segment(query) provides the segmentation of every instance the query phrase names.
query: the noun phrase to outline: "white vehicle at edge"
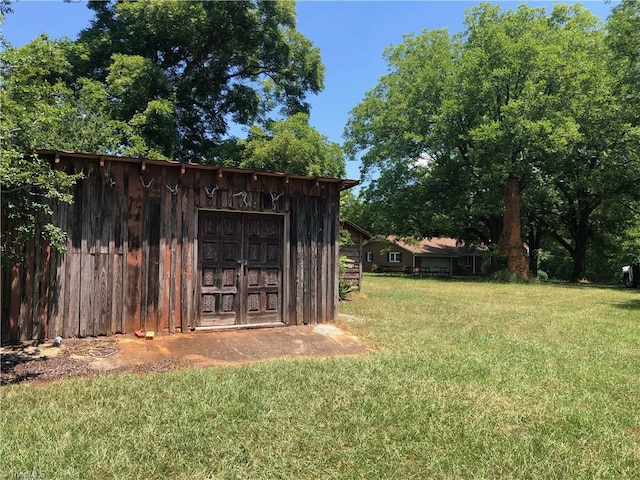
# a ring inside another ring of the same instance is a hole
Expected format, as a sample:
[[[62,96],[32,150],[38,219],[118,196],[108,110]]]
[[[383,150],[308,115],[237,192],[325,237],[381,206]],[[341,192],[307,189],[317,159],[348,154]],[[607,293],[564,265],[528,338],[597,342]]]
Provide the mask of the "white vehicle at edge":
[[[622,280],[626,287],[632,288],[640,285],[640,263],[636,258],[630,265],[622,267]]]

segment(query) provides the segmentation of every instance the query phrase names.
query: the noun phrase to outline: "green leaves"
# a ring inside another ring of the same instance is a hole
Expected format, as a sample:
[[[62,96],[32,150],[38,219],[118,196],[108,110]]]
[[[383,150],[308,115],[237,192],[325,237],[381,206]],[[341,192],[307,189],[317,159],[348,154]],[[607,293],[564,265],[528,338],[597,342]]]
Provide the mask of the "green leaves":
[[[309,111],[305,99],[307,92],[317,93],[323,86],[323,68],[318,50],[295,29],[295,9],[293,3],[284,1],[198,2],[147,1],[137,2],[124,1],[112,3],[90,2],[97,15],[93,25],[82,32],[78,43],[86,47],[89,53],[88,60],[76,62],[77,72],[107,84],[114,117],[136,128],[135,132],[151,148],[164,156],[196,161],[211,155],[227,133],[230,121],[251,126],[257,119],[265,119],[279,107],[284,115]],[[158,112],[158,104],[148,105],[154,101],[161,102],[163,114],[159,117],[149,112]]]
[[[612,208],[609,199],[636,198],[640,193],[640,162],[637,145],[638,106],[629,100],[636,85],[634,69],[640,56],[637,39],[640,15],[638,3],[631,0],[616,6],[608,25],[608,49],[604,30],[596,18],[581,6],[557,5],[550,14],[543,9],[524,6],[504,11],[497,5],[484,4],[468,11],[465,32],[452,36],[441,30],[406,36],[402,43],[384,52],[390,70],[353,110],[345,130],[347,154],[362,161],[362,178],[373,179],[363,194],[363,210],[370,210],[368,229],[376,233],[379,225],[386,233],[431,235],[438,232],[466,239],[496,242],[504,210],[501,193],[507,179],[517,179],[522,187],[524,215],[546,226],[546,230],[575,257],[574,280],[584,277],[586,244],[605,227],[602,209]],[[428,168],[417,168],[424,159],[430,159]],[[417,214],[409,207],[413,204],[422,206]]]
[[[318,49],[295,29],[295,6],[294,2],[248,0],[232,2],[118,1],[88,3],[97,14],[90,27],[83,31],[77,41],[53,41],[42,35],[21,48],[6,47],[0,54],[1,81],[0,139],[2,150],[2,210],[8,218],[3,224],[3,259],[17,256],[25,241],[40,234],[59,250],[64,247],[64,235],[45,220],[50,213],[50,200],[71,201],[65,191],[78,177],[63,175],[35,158],[23,159],[24,153],[37,147],[82,152],[217,162],[236,165],[241,162],[244,145],[226,137],[229,121],[250,125],[257,120],[266,121],[272,113],[294,114],[308,111],[305,95],[322,89],[324,72]],[[273,124],[264,136],[256,135],[246,146],[256,157],[243,160],[254,167],[320,175],[343,175],[345,163],[339,148],[308,126],[306,114]],[[0,14],[7,12],[6,4]]]
[[[299,174],[342,177],[345,173],[344,158],[340,146],[330,141],[308,124],[308,115],[303,113],[297,113],[284,120],[270,122],[268,132],[256,126],[253,127],[247,140],[244,144],[243,160],[241,166],[247,168],[276,171]]]
[[[52,170],[49,164],[32,155],[25,158],[24,152],[13,148],[3,148],[0,154],[0,173],[2,196],[3,227],[0,249],[3,265],[7,265],[12,261],[22,261],[23,245],[31,240],[41,237],[58,251],[64,251],[66,244],[66,236],[60,229],[47,221],[52,212],[50,200],[56,200],[71,204],[72,198],[68,190],[81,175],[68,175],[63,172]]]

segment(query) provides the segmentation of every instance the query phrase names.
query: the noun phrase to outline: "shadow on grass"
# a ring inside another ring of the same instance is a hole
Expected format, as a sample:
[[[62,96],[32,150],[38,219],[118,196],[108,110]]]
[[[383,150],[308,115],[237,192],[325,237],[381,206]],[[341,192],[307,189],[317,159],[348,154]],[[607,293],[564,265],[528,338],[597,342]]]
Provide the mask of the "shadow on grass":
[[[611,305],[617,308],[628,310],[640,310],[640,299],[635,299],[625,302]]]
[[[422,276],[399,273],[366,272],[364,276],[371,276],[389,278],[396,278],[411,279],[416,281],[431,280],[436,280],[446,282],[453,282],[466,283],[470,282],[483,283],[525,285],[545,285],[569,289],[578,289],[582,290],[587,289],[616,290],[629,290],[624,285],[620,284],[595,283],[572,283],[567,281],[555,280],[538,280],[534,278],[517,282],[501,281],[486,275],[474,275]],[[629,308],[637,308],[635,307],[626,307]]]

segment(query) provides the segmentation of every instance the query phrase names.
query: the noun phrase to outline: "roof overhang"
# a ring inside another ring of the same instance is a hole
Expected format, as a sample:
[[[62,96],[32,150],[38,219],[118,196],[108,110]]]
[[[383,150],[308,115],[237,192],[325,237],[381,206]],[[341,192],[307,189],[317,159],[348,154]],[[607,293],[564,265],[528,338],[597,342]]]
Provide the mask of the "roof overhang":
[[[183,175],[187,169],[202,170],[216,172],[221,176],[227,173],[237,173],[256,176],[270,177],[309,181],[314,181],[320,184],[338,184],[340,190],[347,190],[359,184],[358,180],[343,179],[331,177],[291,174],[276,172],[247,169],[236,167],[230,167],[182,162],[171,160],[155,160],[146,158],[91,154],[68,151],[41,149],[36,149],[35,153],[39,155],[53,157],[57,161],[62,157],[83,159],[100,161],[101,163],[113,161],[137,164],[144,170],[147,165],[155,165],[167,167],[174,167],[180,170]]]
[[[340,222],[343,224],[348,226],[354,230],[362,234],[367,240],[372,238],[371,234],[354,223],[350,221],[346,220]],[[352,187],[347,187],[350,188]]]

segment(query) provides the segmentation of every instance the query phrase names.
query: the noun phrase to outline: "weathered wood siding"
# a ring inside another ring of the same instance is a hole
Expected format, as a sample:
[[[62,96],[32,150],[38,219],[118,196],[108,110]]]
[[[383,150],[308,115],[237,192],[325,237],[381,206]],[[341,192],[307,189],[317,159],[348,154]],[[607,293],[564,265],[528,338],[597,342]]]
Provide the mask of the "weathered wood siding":
[[[277,212],[285,215],[285,273],[283,321],[289,324],[318,323],[329,321],[337,315],[338,237],[339,191],[345,184],[333,179],[316,179],[182,164],[59,153],[55,161],[51,152],[51,160],[57,168],[70,172],[84,172],[84,179],[75,185],[73,205],[55,204],[53,221],[68,233],[67,253],[59,255],[46,245],[33,242],[27,246],[28,261],[3,272],[2,338],[4,342],[45,338],[107,335],[133,332],[140,329],[171,332],[187,330],[197,325],[199,316],[198,253],[198,210],[203,209],[222,209],[243,212]]]
[[[340,254],[348,257],[351,261],[343,276],[344,279],[352,284],[352,289],[361,290],[362,275],[363,269],[363,243],[372,236],[349,222],[345,222],[341,225],[343,234],[347,234],[350,238],[340,246]]]

